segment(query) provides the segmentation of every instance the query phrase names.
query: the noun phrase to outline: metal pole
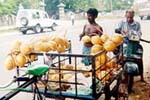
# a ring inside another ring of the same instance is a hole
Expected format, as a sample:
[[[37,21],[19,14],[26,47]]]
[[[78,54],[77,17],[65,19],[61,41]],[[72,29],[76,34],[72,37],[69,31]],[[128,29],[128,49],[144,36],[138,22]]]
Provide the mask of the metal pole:
[[[33,83],[37,81],[37,77],[35,76],[33,77],[28,81],[19,86],[18,89],[19,90],[12,91],[8,93],[2,97],[1,96],[0,100],[9,100],[18,93],[22,91],[19,89],[20,88],[25,88]]]

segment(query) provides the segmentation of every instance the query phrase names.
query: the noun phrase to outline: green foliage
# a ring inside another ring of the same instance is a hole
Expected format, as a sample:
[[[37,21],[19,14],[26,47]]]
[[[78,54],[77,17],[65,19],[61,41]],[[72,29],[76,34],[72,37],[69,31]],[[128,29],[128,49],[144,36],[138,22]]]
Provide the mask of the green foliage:
[[[45,0],[46,7],[45,8],[45,9],[48,13],[50,15],[57,13],[58,9],[58,7],[57,7],[59,3],[59,0]]]
[[[134,0],[106,0],[102,2],[104,3],[102,4],[106,5],[104,6],[104,10],[110,11],[113,10],[122,10],[130,8],[132,5]]]
[[[93,7],[97,7],[95,5],[95,1],[98,1],[96,0],[45,0],[46,6],[46,11],[51,15],[57,13],[58,13],[58,9],[59,1],[61,1],[65,6],[65,10],[74,11],[87,11],[88,8]]]
[[[8,14],[16,14],[18,10],[19,4],[21,3],[22,4],[24,8],[39,8],[40,7],[39,0],[4,0],[4,2],[1,2],[0,5],[0,16]]]
[[[92,7],[99,8],[99,6],[101,6],[101,10],[105,10],[109,11],[113,10],[124,9],[130,8],[133,3],[134,0],[45,0],[46,7],[45,8],[47,12],[51,15],[57,13],[58,13],[58,6],[60,1],[64,3],[65,5],[65,9],[71,11],[87,11],[88,8]],[[41,0],[4,0],[4,2],[0,2],[0,15],[11,14],[13,13],[14,14],[18,11],[18,7],[20,3],[22,4],[24,8],[38,8],[42,7],[40,5],[40,1],[43,1]],[[101,2],[102,5],[97,5]]]

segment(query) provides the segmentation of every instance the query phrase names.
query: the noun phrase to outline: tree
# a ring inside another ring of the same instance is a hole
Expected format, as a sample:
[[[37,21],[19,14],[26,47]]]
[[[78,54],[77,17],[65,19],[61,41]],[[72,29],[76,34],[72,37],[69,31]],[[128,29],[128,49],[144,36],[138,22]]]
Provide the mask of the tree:
[[[25,9],[26,8],[40,8],[39,0],[4,0],[4,2],[1,2],[0,5],[0,15],[2,16],[3,15],[12,14],[16,14],[18,10],[19,5],[21,2]]]
[[[46,7],[45,8],[45,9],[48,13],[50,15],[54,14],[58,12],[58,7],[57,7],[59,3],[59,0],[45,0]]]
[[[104,8],[102,9],[109,11],[114,10],[118,10],[122,9],[122,10],[131,8],[132,5],[134,0],[105,0],[104,2],[103,0]]]
[[[63,3],[64,3],[65,7],[65,10],[74,11],[87,11],[88,8],[93,7],[97,7],[95,5],[95,1],[98,1],[96,0],[93,1],[93,0],[45,0],[46,6],[47,7],[45,7],[47,12],[51,15],[57,13],[58,13],[58,9],[57,4],[58,6],[60,1]]]

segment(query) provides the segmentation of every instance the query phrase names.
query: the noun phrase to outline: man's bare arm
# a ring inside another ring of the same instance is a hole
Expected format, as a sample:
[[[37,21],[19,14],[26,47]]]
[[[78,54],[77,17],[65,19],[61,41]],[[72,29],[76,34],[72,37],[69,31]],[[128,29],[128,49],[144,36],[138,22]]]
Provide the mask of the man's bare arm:
[[[79,36],[80,41],[85,34],[85,29],[86,25],[84,25],[83,31]]]
[[[95,27],[97,31],[99,36],[101,36],[103,34],[103,30],[101,26],[99,26],[99,25]]]

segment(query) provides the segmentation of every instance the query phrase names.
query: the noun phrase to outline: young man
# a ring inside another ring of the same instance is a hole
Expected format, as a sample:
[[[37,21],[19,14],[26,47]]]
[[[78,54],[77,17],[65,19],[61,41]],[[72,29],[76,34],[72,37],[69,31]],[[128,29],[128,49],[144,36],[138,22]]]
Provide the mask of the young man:
[[[127,10],[125,14],[125,17],[126,19],[120,22],[118,26],[115,31],[116,33],[120,33],[124,35],[125,39],[124,38],[124,43],[126,43],[127,45],[128,41],[128,35],[130,34],[127,34],[131,31],[136,31],[136,33],[141,39],[141,35],[142,35],[140,23],[134,20],[134,11],[132,10]],[[144,81],[145,83],[143,75],[143,63],[140,63],[140,68],[139,72],[141,77],[141,81]],[[141,62],[143,62],[142,60]]]
[[[87,12],[87,18],[89,23],[85,25],[84,24],[83,32],[79,35],[81,36],[79,36],[81,41],[82,37],[86,35],[91,37],[92,36],[97,35],[101,36],[103,32],[103,30],[101,26],[96,23],[95,19],[97,18],[98,14],[98,13],[97,9],[93,8],[90,8]],[[92,48],[92,43],[90,42],[91,43],[87,43],[83,45],[82,53],[85,54],[90,54],[91,46]],[[86,65],[90,65],[91,64],[91,60],[89,58],[85,58],[81,61]]]

